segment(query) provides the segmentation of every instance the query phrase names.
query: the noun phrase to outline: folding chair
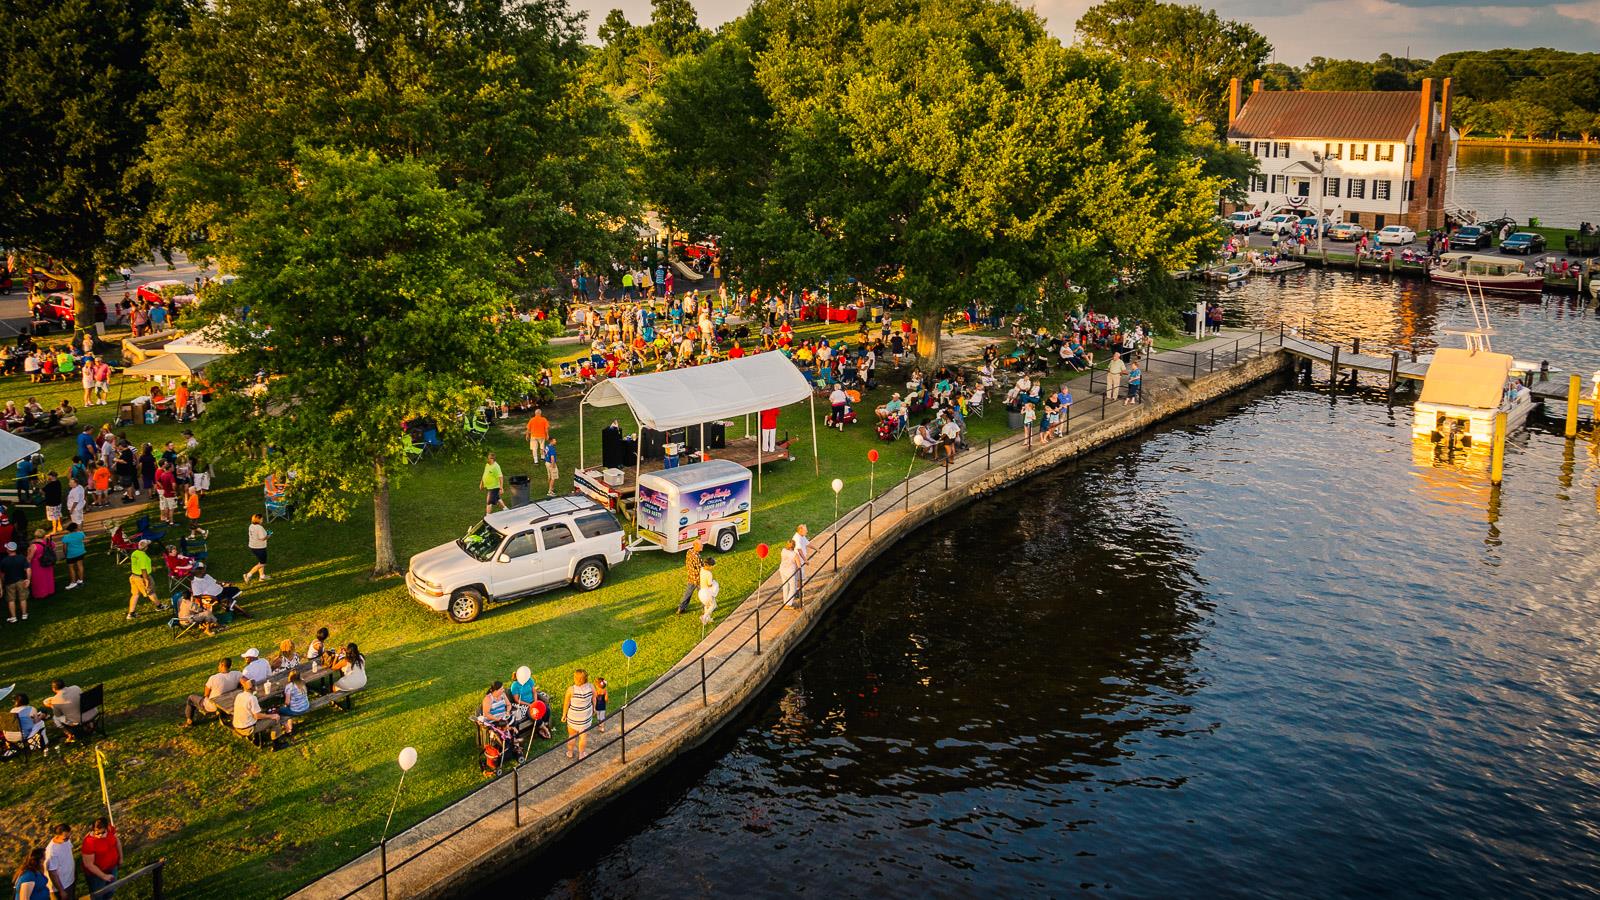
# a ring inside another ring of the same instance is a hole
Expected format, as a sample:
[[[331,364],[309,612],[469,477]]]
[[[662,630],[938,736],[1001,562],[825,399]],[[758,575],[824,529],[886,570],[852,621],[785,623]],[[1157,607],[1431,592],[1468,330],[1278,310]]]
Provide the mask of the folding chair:
[[[148,540],[152,543],[162,541],[168,530],[168,525],[157,528],[153,527],[149,515],[145,514],[140,516],[136,521],[137,539],[142,540]]]
[[[197,529],[178,541],[178,548],[181,555],[198,563],[208,559],[208,532],[202,529]]]
[[[25,761],[30,761],[30,755],[36,752],[43,754],[48,754],[48,739],[45,728],[41,726],[29,739],[23,740],[20,720],[14,712],[7,710],[0,713],[0,742],[6,759],[19,754]]]
[[[131,553],[137,549],[137,543],[124,535],[121,525],[112,529],[110,533],[110,544],[109,551],[116,561],[117,565],[123,565],[128,563]]]
[[[265,502],[265,522],[269,523],[280,519],[286,521],[290,519],[290,510],[288,504],[281,497],[277,498],[268,498]]]
[[[476,411],[467,418],[464,426],[467,439],[473,443],[481,443],[487,435],[489,429],[487,424],[483,419],[481,411]]]
[[[174,595],[181,591],[187,591],[190,587],[193,572],[196,566],[195,560],[182,557],[175,549],[168,548],[164,555],[163,559],[167,575],[167,590],[170,595]]]
[[[107,735],[103,706],[104,702],[104,686],[102,682],[81,693],[79,720],[76,724],[61,726],[76,738],[81,740],[93,733],[98,733],[103,736]]]

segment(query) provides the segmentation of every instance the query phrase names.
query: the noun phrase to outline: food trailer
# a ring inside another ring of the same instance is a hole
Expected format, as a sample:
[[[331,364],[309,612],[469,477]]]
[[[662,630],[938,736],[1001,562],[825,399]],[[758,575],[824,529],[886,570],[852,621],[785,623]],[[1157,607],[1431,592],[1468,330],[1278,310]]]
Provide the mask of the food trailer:
[[[686,549],[700,535],[720,552],[731,552],[738,537],[749,532],[752,518],[752,473],[748,468],[726,459],[714,459],[703,462],[639,475],[635,506],[637,530],[636,546],[655,545],[670,553]]]

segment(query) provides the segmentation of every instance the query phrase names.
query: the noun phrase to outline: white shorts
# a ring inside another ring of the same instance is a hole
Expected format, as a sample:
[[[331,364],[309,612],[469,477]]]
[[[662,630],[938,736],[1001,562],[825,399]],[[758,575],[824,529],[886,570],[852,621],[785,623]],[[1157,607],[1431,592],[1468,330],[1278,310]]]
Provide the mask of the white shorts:
[[[162,512],[175,510],[178,504],[177,497],[160,496],[159,501],[159,508]]]

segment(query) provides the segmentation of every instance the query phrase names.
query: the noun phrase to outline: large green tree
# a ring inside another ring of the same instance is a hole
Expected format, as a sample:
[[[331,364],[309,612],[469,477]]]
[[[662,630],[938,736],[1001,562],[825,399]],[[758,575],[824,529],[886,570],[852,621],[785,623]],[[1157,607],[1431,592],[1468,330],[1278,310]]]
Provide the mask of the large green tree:
[[[1073,282],[1097,300],[1108,299],[1113,279],[1150,279],[1195,257],[1213,234],[1208,221],[1221,183],[1205,176],[1185,125],[1164,100],[1125,77],[1111,59],[1068,50],[1046,34],[1037,17],[1008,3],[971,0],[773,0],[758,3],[702,55],[672,68],[651,119],[652,171],[681,173],[660,197],[670,218],[720,235],[740,277],[767,286],[848,278],[907,299],[922,322],[923,353],[936,360],[942,316],[968,302],[1031,303],[1046,283]]]
[[[435,168],[443,185],[470,202],[499,237],[504,255],[530,283],[584,260],[608,257],[625,245],[622,221],[634,213],[627,134],[605,94],[580,74],[586,55],[579,21],[560,0],[299,0],[218,0],[194,4],[190,28],[172,32],[157,50],[158,71],[170,101],[150,150],[151,168],[165,190],[162,212],[181,232],[224,246],[243,203],[259,186],[292,186],[296,147],[371,148],[388,158],[413,157]]]
[[[1107,0],[1087,10],[1077,23],[1077,32],[1084,43],[1108,52],[1129,64],[1136,77],[1163,92],[1188,119],[1208,121],[1219,134],[1226,128],[1228,82],[1235,76],[1245,82],[1261,76],[1273,46],[1249,24],[1220,18],[1216,12],[1199,6],[1148,0]]]
[[[509,297],[496,277],[501,255],[498,236],[483,227],[479,210],[439,184],[432,167],[416,161],[385,161],[372,151],[304,150],[292,159],[296,177],[289,191],[260,187],[243,199],[228,244],[241,278],[205,299],[207,310],[247,310],[245,317],[224,319],[219,329],[233,352],[207,369],[217,395],[202,421],[206,440],[255,468],[246,475],[293,474],[290,493],[300,508],[313,515],[344,519],[363,498],[372,502],[375,527],[374,575],[397,572],[389,509],[389,490],[406,465],[405,421],[431,417],[447,443],[461,436],[460,418],[493,398],[524,391],[543,358],[543,339],[534,326],[503,315]]]
[[[152,234],[145,228],[153,189],[138,163],[157,112],[156,81],[148,66],[151,26],[176,20],[183,12],[178,0],[125,0],[109,4],[80,0],[9,0],[0,6],[0,38],[5,42],[5,57],[0,69],[0,132],[6,136],[5,162],[0,165],[0,193],[7,205],[0,222],[0,244],[23,252],[27,262],[65,276],[75,296],[75,317],[79,328],[93,327],[93,294],[101,270],[147,255]]]

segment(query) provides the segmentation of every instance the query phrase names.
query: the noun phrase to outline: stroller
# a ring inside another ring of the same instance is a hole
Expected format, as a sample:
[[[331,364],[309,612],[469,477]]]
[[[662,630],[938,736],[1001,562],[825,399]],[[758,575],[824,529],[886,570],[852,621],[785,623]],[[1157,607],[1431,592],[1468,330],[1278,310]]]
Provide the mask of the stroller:
[[[474,716],[473,721],[478,728],[480,749],[479,758],[481,775],[486,778],[496,777],[525,757],[525,747],[518,739],[516,726],[511,723],[499,723],[482,716]]]
[[[898,440],[904,432],[903,418],[898,415],[879,415],[876,427],[876,432],[879,439],[889,443]]]

